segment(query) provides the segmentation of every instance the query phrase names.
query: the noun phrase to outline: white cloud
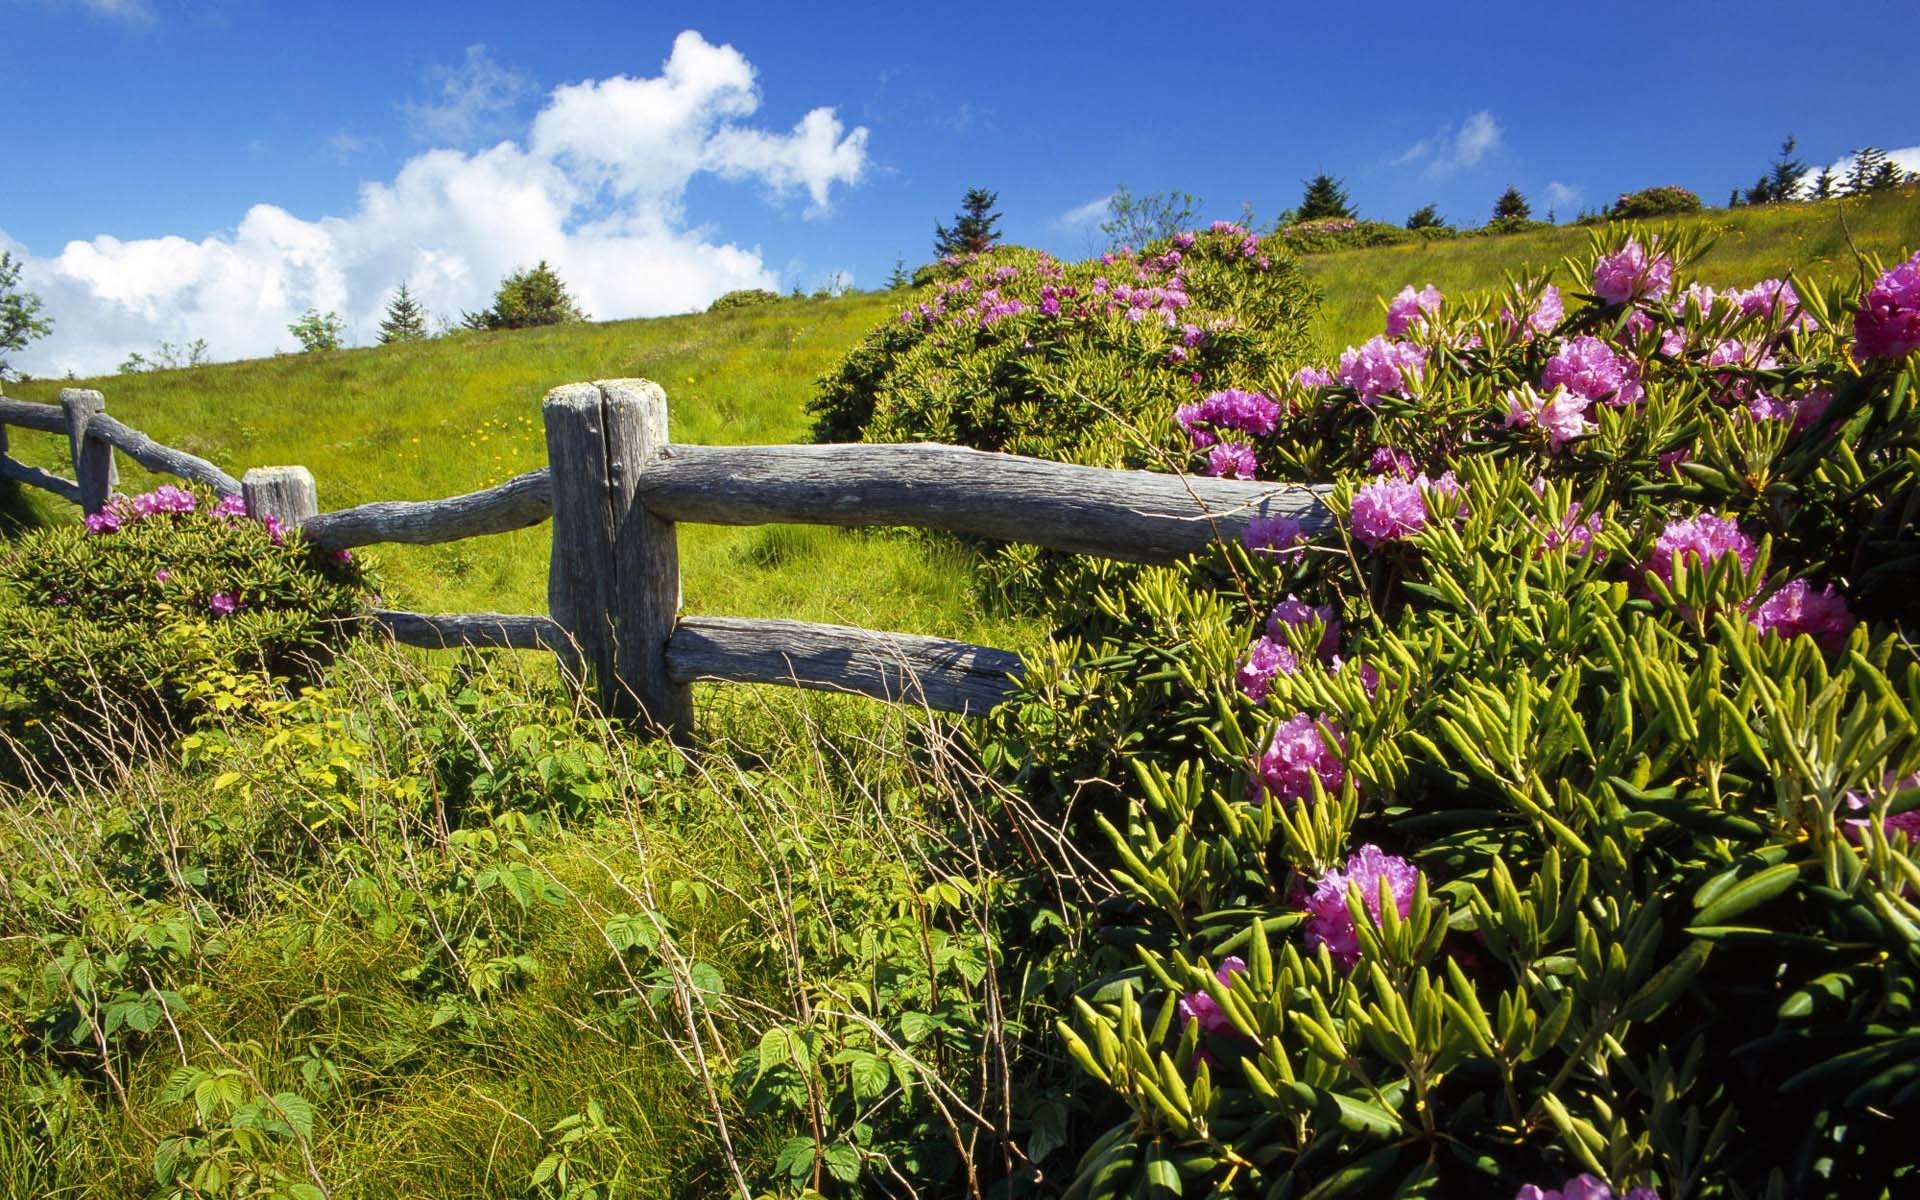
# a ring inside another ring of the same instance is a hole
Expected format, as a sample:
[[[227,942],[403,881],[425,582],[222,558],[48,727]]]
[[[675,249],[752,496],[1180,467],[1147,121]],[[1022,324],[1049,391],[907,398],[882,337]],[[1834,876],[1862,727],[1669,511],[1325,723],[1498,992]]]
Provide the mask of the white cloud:
[[[678,37],[659,77],[587,81],[554,89],[522,143],[507,140],[477,152],[437,147],[410,158],[390,181],[364,183],[352,213],[309,220],[267,203],[249,208],[236,227],[196,240],[175,236],[126,241],[107,235],[69,243],[56,257],[26,258],[22,284],[44,298],[54,333],[13,358],[17,368],[37,374],[108,371],[130,351],[205,338],[217,359],[258,355],[294,345],[285,326],[308,308],[339,311],[360,341],[370,340],[389,294],[403,279],[437,315],[484,307],[502,275],[545,257],[597,319],[695,310],[728,289],[778,286],[758,249],[720,242],[684,218],[685,189],[698,173],[758,182],[777,196],[804,190],[813,213],[825,211],[834,184],[851,185],[866,171],[866,129],[844,130],[832,108],[814,109],[785,134],[742,125],[760,106],[751,67],[738,52],[689,32]]]
[[[1391,160],[1391,164],[1397,166],[1421,165],[1428,176],[1444,175],[1477,165],[1502,146],[1502,131],[1490,111],[1482,110],[1469,116],[1457,126],[1444,126],[1433,135],[1416,142]]]
[[[1568,215],[1566,210],[1573,209],[1582,199],[1584,192],[1582,186],[1569,184],[1555,180],[1548,183],[1544,190],[1544,197],[1549,207],[1562,216]]]
[[[520,70],[502,67],[491,58],[484,43],[466,46],[464,61],[457,66],[436,65],[426,72],[427,81],[438,90],[432,101],[410,101],[400,105],[418,136],[427,141],[463,145],[501,131],[501,123],[535,90],[532,78]]]
[[[1065,232],[1092,231],[1109,218],[1112,193],[1070,209],[1056,216],[1052,223],[1055,229]]]
[[[157,16],[150,0],[47,0],[56,7],[76,7],[95,17],[144,28],[156,24]]]
[[[327,145],[330,152],[337,160],[343,163],[366,148],[367,143],[361,138],[345,130],[334,132],[327,140]]]
[[[1883,151],[1890,162],[1904,171],[1920,172],[1920,145]],[[1836,190],[1842,189],[1855,161],[1855,155],[1848,153],[1829,165],[1827,169],[1831,172]],[[1802,194],[1810,193],[1819,173],[1817,167],[1802,174],[1799,181],[1799,188]]]

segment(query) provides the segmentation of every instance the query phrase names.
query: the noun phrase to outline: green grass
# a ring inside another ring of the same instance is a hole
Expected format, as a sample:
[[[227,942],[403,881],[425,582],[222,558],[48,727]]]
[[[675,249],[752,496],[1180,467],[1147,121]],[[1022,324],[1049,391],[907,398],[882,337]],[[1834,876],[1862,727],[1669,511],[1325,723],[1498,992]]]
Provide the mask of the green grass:
[[[1920,246],[1920,189],[1902,189],[1859,199],[1708,211],[1673,224],[1711,230],[1718,238],[1693,272],[1713,286],[1746,285],[1763,278],[1795,275],[1820,282],[1860,277],[1853,249],[1887,259]],[[1559,268],[1564,258],[1586,250],[1589,229],[1564,226],[1527,234],[1443,240],[1315,255],[1302,260],[1307,273],[1323,291],[1324,300],[1314,329],[1319,349],[1328,357],[1379,333],[1383,325],[1383,301],[1405,286],[1432,283],[1449,295],[1499,287],[1505,274],[1525,264]],[[1562,287],[1583,285],[1561,271],[1556,280]]]
[[[668,391],[674,440],[707,445],[807,441],[811,423],[804,410],[816,378],[899,303],[885,293],[830,300],[789,300],[724,313],[452,336],[417,344],[261,359],[198,368],[68,382],[42,380],[10,387],[11,397],[52,402],[62,386],[97,387],[114,415],[165,443],[205,456],[237,476],[252,466],[299,464],[314,471],[323,510],[383,499],[432,499],[490,486],[546,462],[539,406],[548,389],[567,382],[633,376],[655,379]],[[919,537],[817,528],[682,526],[680,540],[686,611],[692,614],[789,617],[939,635],[1019,647],[1032,636],[1026,623],[985,613],[974,598],[968,556],[943,543]],[[550,533],[545,527],[430,547],[382,547],[374,552],[392,605],[434,611],[545,611]],[[17,429],[12,436],[15,457],[68,474],[61,438]],[[40,521],[73,521],[75,509],[30,489],[12,502]],[[153,481],[121,455],[124,489],[144,488]]]

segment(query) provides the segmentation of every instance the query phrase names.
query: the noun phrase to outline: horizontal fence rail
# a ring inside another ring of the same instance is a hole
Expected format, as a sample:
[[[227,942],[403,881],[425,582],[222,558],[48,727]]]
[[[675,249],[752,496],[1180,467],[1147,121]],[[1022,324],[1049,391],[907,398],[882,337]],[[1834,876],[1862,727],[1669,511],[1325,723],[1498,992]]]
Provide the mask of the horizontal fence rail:
[[[1009,651],[947,639],[787,620],[681,616],[676,523],[910,526],[1128,561],[1165,564],[1238,537],[1254,517],[1291,517],[1309,537],[1332,530],[1323,488],[1090,467],[940,445],[785,445],[729,447],[672,444],[668,439],[666,396],[645,380],[614,380],[554,388],[543,405],[550,464],[485,490],[434,501],[381,501],[321,514],[313,477],[302,467],[255,468],[239,481],[205,459],[158,443],[107,414],[99,392],[65,389],[57,406],[0,398],[0,477],[52,492],[92,513],[105,504],[115,476],[114,449],[147,468],[245,497],[250,513],[277,518],[328,550],[384,543],[430,544],[554,523],[548,614],[422,613],[376,608],[369,619],[401,644],[432,649],[469,646],[552,652],[575,683],[591,685],[605,710],[677,734],[691,725],[690,684],[704,680],[776,684],[864,695],[945,712],[980,714],[1004,699],[1022,676],[1020,658]],[[7,426],[67,435],[75,478],[67,479],[8,457]]]

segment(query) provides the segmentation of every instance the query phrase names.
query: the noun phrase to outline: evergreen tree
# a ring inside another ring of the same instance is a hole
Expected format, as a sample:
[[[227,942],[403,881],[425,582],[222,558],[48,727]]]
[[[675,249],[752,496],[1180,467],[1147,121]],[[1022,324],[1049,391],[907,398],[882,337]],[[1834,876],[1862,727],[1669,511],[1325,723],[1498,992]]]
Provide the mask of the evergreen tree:
[[[1328,174],[1322,173],[1306,182],[1302,201],[1295,215],[1296,222],[1333,218],[1357,219],[1357,215],[1347,193],[1338,180]]]
[[[19,289],[18,284],[22,263],[7,252],[0,252],[0,378],[4,378],[8,371],[5,354],[10,351],[24,349],[31,341],[44,336],[52,329],[51,319],[39,315],[43,302],[37,295]]]
[[[887,281],[887,290],[898,290],[911,286],[913,276],[906,270],[904,257],[897,257],[896,261]]]
[[[1830,199],[1836,194],[1836,179],[1830,167],[1823,167],[1813,182],[1811,190],[1811,199]]]
[[[1808,171],[1807,165],[1793,156],[1796,148],[1796,139],[1789,135],[1782,144],[1779,156],[1768,172],[1760,177],[1755,184],[1747,189],[1745,196],[1746,203],[1755,205],[1785,202],[1798,198],[1801,177]]]
[[[1497,200],[1493,212],[1493,221],[1523,221],[1531,219],[1531,212],[1529,203],[1516,187],[1510,185]]]
[[[543,258],[534,268],[514,272],[505,277],[498,288],[493,306],[479,313],[463,313],[462,323],[466,328],[487,331],[525,328],[583,321],[587,319],[556,272]]]
[[[1444,223],[1437,212],[1436,206],[1429,203],[1411,213],[1404,224],[1408,230],[1418,230],[1443,227]]]
[[[986,251],[998,241],[995,225],[1001,214],[990,211],[997,202],[997,193],[981,188],[968,189],[952,227],[936,223],[934,253],[937,258]]]
[[[1901,182],[1901,171],[1878,147],[1866,146],[1855,151],[1853,162],[1847,176],[1845,188],[1847,195],[1858,195],[1897,185]]]
[[[407,285],[403,282],[389,304],[380,326],[378,341],[383,344],[424,340],[428,335],[426,310],[411,293]]]

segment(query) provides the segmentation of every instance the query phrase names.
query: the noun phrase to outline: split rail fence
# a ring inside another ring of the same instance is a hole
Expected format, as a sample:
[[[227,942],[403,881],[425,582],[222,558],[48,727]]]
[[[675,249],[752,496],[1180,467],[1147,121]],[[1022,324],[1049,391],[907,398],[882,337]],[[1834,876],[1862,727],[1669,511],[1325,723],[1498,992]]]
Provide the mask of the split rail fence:
[[[145,467],[244,497],[253,516],[272,515],[327,550],[387,543],[432,544],[553,522],[548,614],[373,612],[373,618],[401,643],[423,647],[479,646],[550,650],[576,685],[590,687],[605,711],[679,736],[691,727],[693,681],[781,684],[854,693],[956,713],[981,713],[1003,698],[1020,674],[1019,656],[1005,650],[938,638],[788,620],[682,616],[676,523],[913,526],[1129,561],[1171,563],[1221,539],[1237,539],[1253,516],[1291,516],[1311,536],[1331,527],[1321,488],[1087,467],[941,445],[680,445],[669,442],[667,396],[654,382],[628,379],[566,385],[549,392],[542,407],[549,465],[489,489],[435,501],[379,501],[323,514],[312,475],[304,466],[254,468],[237,480],[206,459],[163,445],[110,416],[98,391],[64,389],[57,406],[0,398],[0,477],[50,491],[92,513],[105,506],[116,482],[115,450]],[[8,426],[66,436],[74,478],[27,466],[8,456]]]

